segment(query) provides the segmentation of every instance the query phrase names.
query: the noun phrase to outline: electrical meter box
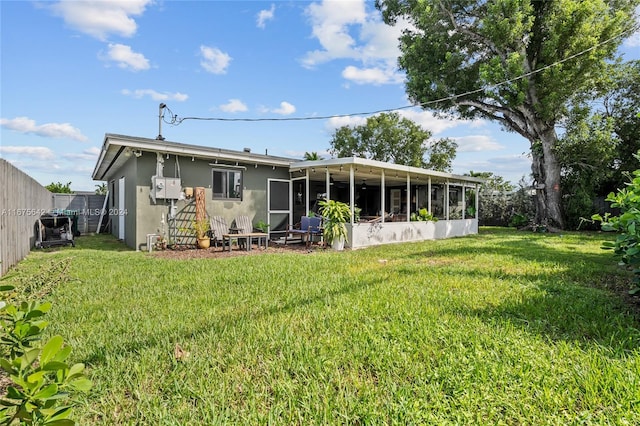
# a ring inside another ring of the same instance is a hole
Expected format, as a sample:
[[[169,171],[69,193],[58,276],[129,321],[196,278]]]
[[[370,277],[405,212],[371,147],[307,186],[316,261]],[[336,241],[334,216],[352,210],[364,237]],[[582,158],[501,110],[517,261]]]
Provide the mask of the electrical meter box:
[[[152,183],[151,194],[153,199],[179,199],[181,191],[181,178],[174,178],[158,176],[152,176]]]

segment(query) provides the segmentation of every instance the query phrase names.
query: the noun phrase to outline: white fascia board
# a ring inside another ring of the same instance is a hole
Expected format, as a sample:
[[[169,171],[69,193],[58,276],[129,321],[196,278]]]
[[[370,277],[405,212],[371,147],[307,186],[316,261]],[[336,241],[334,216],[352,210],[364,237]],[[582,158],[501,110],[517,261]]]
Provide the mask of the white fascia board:
[[[387,171],[394,171],[424,176],[438,177],[452,181],[457,181],[469,183],[470,182],[481,184],[486,180],[480,178],[467,176],[457,175],[449,173],[409,166],[356,157],[345,157],[325,160],[309,161],[303,161],[295,163],[290,166],[291,169],[302,169],[317,168],[353,165],[378,169],[383,169]]]

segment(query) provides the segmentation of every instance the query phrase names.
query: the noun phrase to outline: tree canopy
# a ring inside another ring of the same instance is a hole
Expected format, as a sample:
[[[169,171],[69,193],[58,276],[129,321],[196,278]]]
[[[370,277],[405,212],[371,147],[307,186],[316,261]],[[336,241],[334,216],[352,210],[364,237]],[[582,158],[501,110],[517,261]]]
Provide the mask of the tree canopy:
[[[617,48],[625,35],[630,35],[635,25],[634,12],[639,0],[497,0],[493,1],[469,0],[377,0],[376,5],[382,12],[385,23],[394,24],[400,19],[406,19],[410,25],[400,38],[400,66],[407,74],[406,90],[412,101],[444,114],[467,118],[483,118],[499,122],[508,130],[516,132],[530,141],[532,156],[532,173],[538,189],[537,220],[545,225],[564,226],[561,208],[560,169],[554,150],[557,141],[556,124],[565,115],[567,103],[573,96],[593,90],[600,74],[606,69],[608,60],[614,59]]]
[[[321,160],[324,158],[316,152],[315,151],[313,152],[305,152],[303,158],[306,161],[316,161]]]
[[[45,186],[46,189],[53,193],[64,193],[68,194],[72,193],[72,191],[70,187],[71,186],[71,182],[65,183],[67,184],[63,184],[60,182],[54,182],[56,183],[51,183]]]
[[[640,117],[636,116],[640,108],[640,61],[632,61],[625,64],[612,64],[609,72],[602,75],[601,85],[598,90],[587,94],[573,103],[564,124],[565,128],[556,148],[562,171],[562,180],[566,215],[571,226],[581,225],[581,218],[590,216],[594,197],[606,195],[624,187],[631,172],[640,168],[640,163],[634,154],[640,149]]]
[[[335,156],[342,157],[349,157],[354,156],[399,164],[432,169],[442,171],[450,171],[452,161],[455,157],[457,145],[453,140],[448,139],[430,140],[432,134],[407,118],[402,117],[397,113],[382,113],[368,118],[366,124],[354,126],[344,126],[337,129],[332,137],[330,153]]]

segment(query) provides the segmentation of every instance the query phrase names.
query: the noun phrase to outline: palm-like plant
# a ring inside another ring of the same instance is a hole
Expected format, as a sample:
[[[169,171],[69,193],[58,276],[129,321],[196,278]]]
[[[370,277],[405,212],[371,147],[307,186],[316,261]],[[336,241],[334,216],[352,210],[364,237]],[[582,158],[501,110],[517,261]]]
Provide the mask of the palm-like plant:
[[[303,160],[308,161],[316,161],[323,160],[323,157],[321,156],[316,152],[305,152],[304,157],[303,155]]]
[[[319,202],[320,208],[320,214],[324,217],[323,228],[323,234],[326,239],[328,244],[332,244],[333,242],[342,238],[346,241],[348,240],[347,233],[346,222],[350,220],[351,212],[349,205],[338,201],[332,200],[328,201],[324,200]]]

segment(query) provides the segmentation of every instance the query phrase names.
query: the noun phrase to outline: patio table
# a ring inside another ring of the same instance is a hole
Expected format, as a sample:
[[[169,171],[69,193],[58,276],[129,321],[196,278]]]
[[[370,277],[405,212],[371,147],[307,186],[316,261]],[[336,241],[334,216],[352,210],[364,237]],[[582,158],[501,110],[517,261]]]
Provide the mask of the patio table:
[[[231,239],[234,238],[240,239],[245,238],[247,242],[246,246],[246,250],[250,251],[252,246],[251,242],[254,237],[258,240],[258,246],[261,247],[261,242],[264,238],[264,248],[266,249],[268,245],[268,233],[261,233],[253,232],[251,233],[232,233],[223,235],[223,248],[224,246],[224,242],[227,241],[229,242],[228,247],[231,252]]]

